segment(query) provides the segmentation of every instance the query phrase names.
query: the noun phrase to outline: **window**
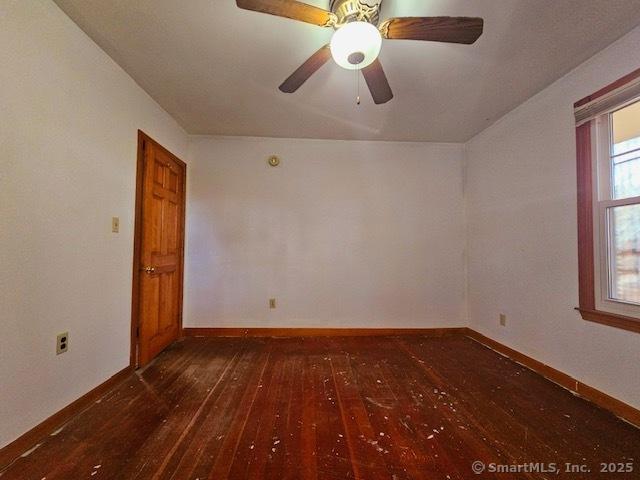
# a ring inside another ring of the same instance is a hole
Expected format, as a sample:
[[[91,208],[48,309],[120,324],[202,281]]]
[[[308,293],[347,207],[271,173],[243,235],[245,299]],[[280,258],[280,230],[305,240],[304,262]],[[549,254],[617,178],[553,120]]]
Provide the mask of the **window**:
[[[584,319],[640,333],[640,68],[575,104],[577,156],[578,202],[579,310]]]
[[[631,314],[640,317],[640,100],[614,111],[601,115],[594,122],[597,158],[596,181],[594,187],[594,210],[598,215],[594,243],[597,247],[596,254],[599,265],[597,278],[600,296],[596,298],[596,305],[602,310],[625,314]]]

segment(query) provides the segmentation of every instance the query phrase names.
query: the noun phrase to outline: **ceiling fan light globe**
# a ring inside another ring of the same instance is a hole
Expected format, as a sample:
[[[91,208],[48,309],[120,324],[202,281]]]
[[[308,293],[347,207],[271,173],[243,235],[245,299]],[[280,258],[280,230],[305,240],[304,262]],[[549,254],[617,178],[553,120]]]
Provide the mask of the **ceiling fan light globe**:
[[[380,33],[376,27],[368,22],[356,21],[347,24],[338,29],[334,34],[331,41],[331,53],[334,60],[338,65],[346,69],[351,70],[361,69],[366,67],[373,63],[378,56],[381,49],[382,42],[382,38]],[[354,59],[360,60],[362,57],[362,61],[358,63],[353,63]]]

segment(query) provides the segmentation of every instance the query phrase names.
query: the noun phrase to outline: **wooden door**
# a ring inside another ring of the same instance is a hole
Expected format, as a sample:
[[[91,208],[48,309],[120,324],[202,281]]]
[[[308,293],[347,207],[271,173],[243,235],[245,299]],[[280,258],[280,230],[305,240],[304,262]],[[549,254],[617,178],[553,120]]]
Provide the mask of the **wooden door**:
[[[141,133],[139,154],[141,158],[138,184],[141,189],[141,196],[138,200],[141,207],[137,212],[141,218],[136,222],[139,230],[138,278],[139,284],[137,343],[137,365],[143,366],[179,337],[181,329],[182,312],[185,190],[186,165],[180,160],[153,140]]]

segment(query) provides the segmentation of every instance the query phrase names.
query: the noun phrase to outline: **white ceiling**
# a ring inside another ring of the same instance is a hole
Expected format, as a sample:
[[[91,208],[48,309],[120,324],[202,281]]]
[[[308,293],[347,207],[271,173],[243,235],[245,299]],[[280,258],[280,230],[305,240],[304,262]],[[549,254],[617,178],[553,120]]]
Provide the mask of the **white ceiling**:
[[[396,98],[382,107],[374,105],[363,81],[362,105],[356,106],[356,75],[329,62],[293,95],[279,92],[278,85],[311,54],[330,40],[332,30],[238,9],[234,0],[55,0],[57,4],[191,134],[205,134],[317,138],[463,142],[484,129],[498,118],[639,24],[640,0],[384,0],[382,19],[397,16],[477,16],[485,18],[485,33],[474,46],[412,41],[385,41],[380,56]],[[311,4],[326,8],[330,0],[306,0]]]

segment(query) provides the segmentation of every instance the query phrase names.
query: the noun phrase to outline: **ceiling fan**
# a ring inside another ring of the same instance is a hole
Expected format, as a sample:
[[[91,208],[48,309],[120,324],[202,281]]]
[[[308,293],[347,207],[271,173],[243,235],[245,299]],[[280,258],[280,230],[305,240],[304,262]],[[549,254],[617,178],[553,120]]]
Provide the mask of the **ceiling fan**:
[[[472,44],[480,37],[483,31],[483,19],[472,17],[401,17],[388,19],[379,25],[379,12],[383,0],[330,0],[330,10],[326,10],[294,0],[236,0],[237,6],[243,9],[270,14],[320,26],[335,29],[331,42],[318,50],[278,87],[282,92],[293,93],[332,57],[339,66],[351,70],[361,70],[374,100],[375,104],[384,104],[394,97],[381,64],[378,58],[383,38],[393,40],[399,39],[432,41],[449,43]]]

